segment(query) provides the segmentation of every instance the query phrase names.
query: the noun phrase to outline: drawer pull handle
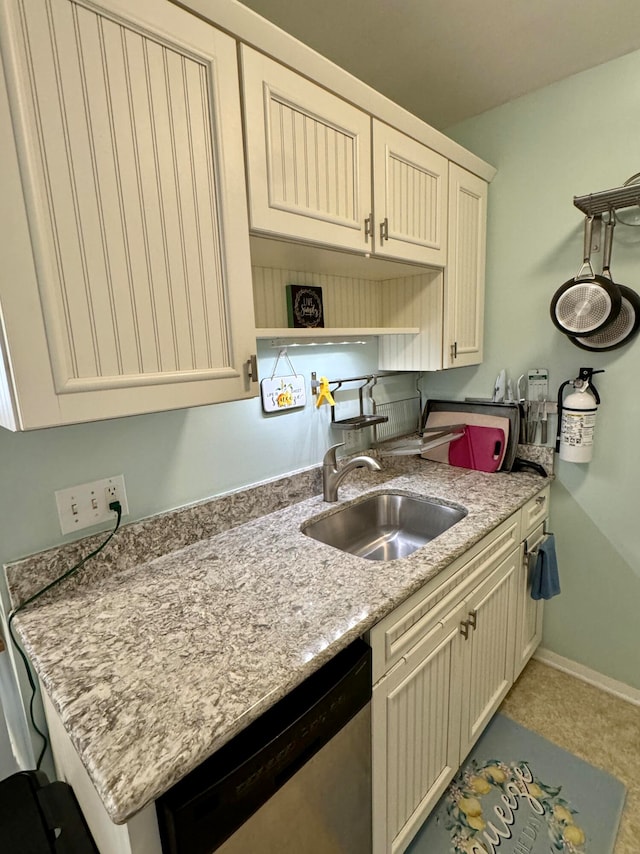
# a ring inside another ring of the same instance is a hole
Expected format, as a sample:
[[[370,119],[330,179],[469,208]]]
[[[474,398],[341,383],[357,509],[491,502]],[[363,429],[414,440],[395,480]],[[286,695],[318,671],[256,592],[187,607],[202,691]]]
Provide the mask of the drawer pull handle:
[[[544,504],[546,500],[546,496],[538,496],[535,500],[536,505],[539,507],[543,505],[545,505]]]
[[[468,623],[471,627],[475,631],[477,627],[477,610],[469,611],[468,618],[469,616]]]
[[[466,640],[469,636],[469,629],[470,625],[469,621],[462,621],[460,624],[460,633]]]

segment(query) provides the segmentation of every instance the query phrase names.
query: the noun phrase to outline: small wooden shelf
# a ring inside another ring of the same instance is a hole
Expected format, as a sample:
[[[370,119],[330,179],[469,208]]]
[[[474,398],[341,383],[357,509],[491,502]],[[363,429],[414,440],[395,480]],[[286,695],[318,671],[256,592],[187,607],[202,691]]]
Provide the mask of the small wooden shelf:
[[[421,331],[419,327],[360,327],[356,328],[344,327],[300,328],[285,328],[256,328],[256,337],[261,339],[266,338],[311,338],[352,337],[403,334],[417,334]]]

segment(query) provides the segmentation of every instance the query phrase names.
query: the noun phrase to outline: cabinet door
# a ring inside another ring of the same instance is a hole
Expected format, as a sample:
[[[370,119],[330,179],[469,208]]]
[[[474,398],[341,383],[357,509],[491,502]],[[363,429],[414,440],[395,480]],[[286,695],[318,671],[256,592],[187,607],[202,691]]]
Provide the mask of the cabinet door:
[[[449,201],[447,265],[445,273],[445,308],[443,346],[444,367],[459,367],[481,363],[483,356],[484,288],[485,271],[487,186],[486,182],[451,162],[449,173]]]
[[[515,587],[520,551],[516,550],[500,564],[466,601],[466,620],[468,624],[468,635],[465,645],[465,672],[463,693],[460,748],[461,760],[465,757],[500,704],[513,682],[513,658],[516,598]]]
[[[16,143],[3,162],[3,176],[14,183],[18,168],[25,197],[4,198],[2,204],[14,210],[16,241],[29,231],[30,253],[18,256],[11,245],[12,277],[5,277],[1,298],[19,425],[26,428],[160,410],[252,396],[243,365],[255,349],[236,50],[234,40],[163,0],[85,2],[4,0],[0,9],[3,56]]]
[[[447,232],[446,226],[448,161],[440,155],[402,133],[374,119],[373,126],[374,220],[376,255],[413,261],[441,267],[445,267]]]
[[[373,688],[372,704],[373,849],[374,854],[389,854],[404,851],[415,833],[446,787],[459,764],[460,695],[461,681],[461,654],[460,618],[463,612],[458,608],[430,631],[431,643],[426,639]]]
[[[271,59],[243,45],[241,51],[243,78],[244,113],[249,189],[251,229],[256,232],[296,238],[313,243],[366,251],[370,250],[370,240],[365,231],[365,220],[370,216],[371,194],[370,163],[370,119],[367,114]]]
[[[515,654],[514,663],[514,680],[518,677],[540,643],[542,636],[543,608],[543,600],[534,600],[531,596],[531,581],[528,551],[534,549],[544,536],[544,526],[541,526],[527,538],[526,543],[522,546],[516,584],[517,594]]]

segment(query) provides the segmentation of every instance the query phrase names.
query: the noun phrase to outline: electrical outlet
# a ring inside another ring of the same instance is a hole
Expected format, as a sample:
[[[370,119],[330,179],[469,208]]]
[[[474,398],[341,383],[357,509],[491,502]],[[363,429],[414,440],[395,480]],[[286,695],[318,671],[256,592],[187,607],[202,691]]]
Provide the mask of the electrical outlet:
[[[116,518],[116,512],[109,509],[109,504],[116,499],[121,505],[123,517],[129,514],[123,474],[92,482],[79,485],[56,491],[55,495],[61,529],[63,535],[107,522],[114,522]]]

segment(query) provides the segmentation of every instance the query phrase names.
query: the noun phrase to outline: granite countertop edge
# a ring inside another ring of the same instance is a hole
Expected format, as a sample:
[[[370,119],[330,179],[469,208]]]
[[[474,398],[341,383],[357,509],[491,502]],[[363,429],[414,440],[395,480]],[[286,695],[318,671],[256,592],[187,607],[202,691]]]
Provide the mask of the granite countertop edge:
[[[94,578],[88,571],[61,590],[55,589],[17,616],[15,623],[29,656],[113,823],[122,824],[171,787],[348,644],[360,636],[509,517],[549,482],[531,474],[483,474],[426,461],[391,461],[379,475],[357,469],[341,487],[339,505],[327,505],[318,494],[143,563],[118,568]],[[328,513],[368,492],[390,488],[465,507],[469,512],[461,522],[405,559],[382,563],[351,556],[303,535],[301,523]]]

